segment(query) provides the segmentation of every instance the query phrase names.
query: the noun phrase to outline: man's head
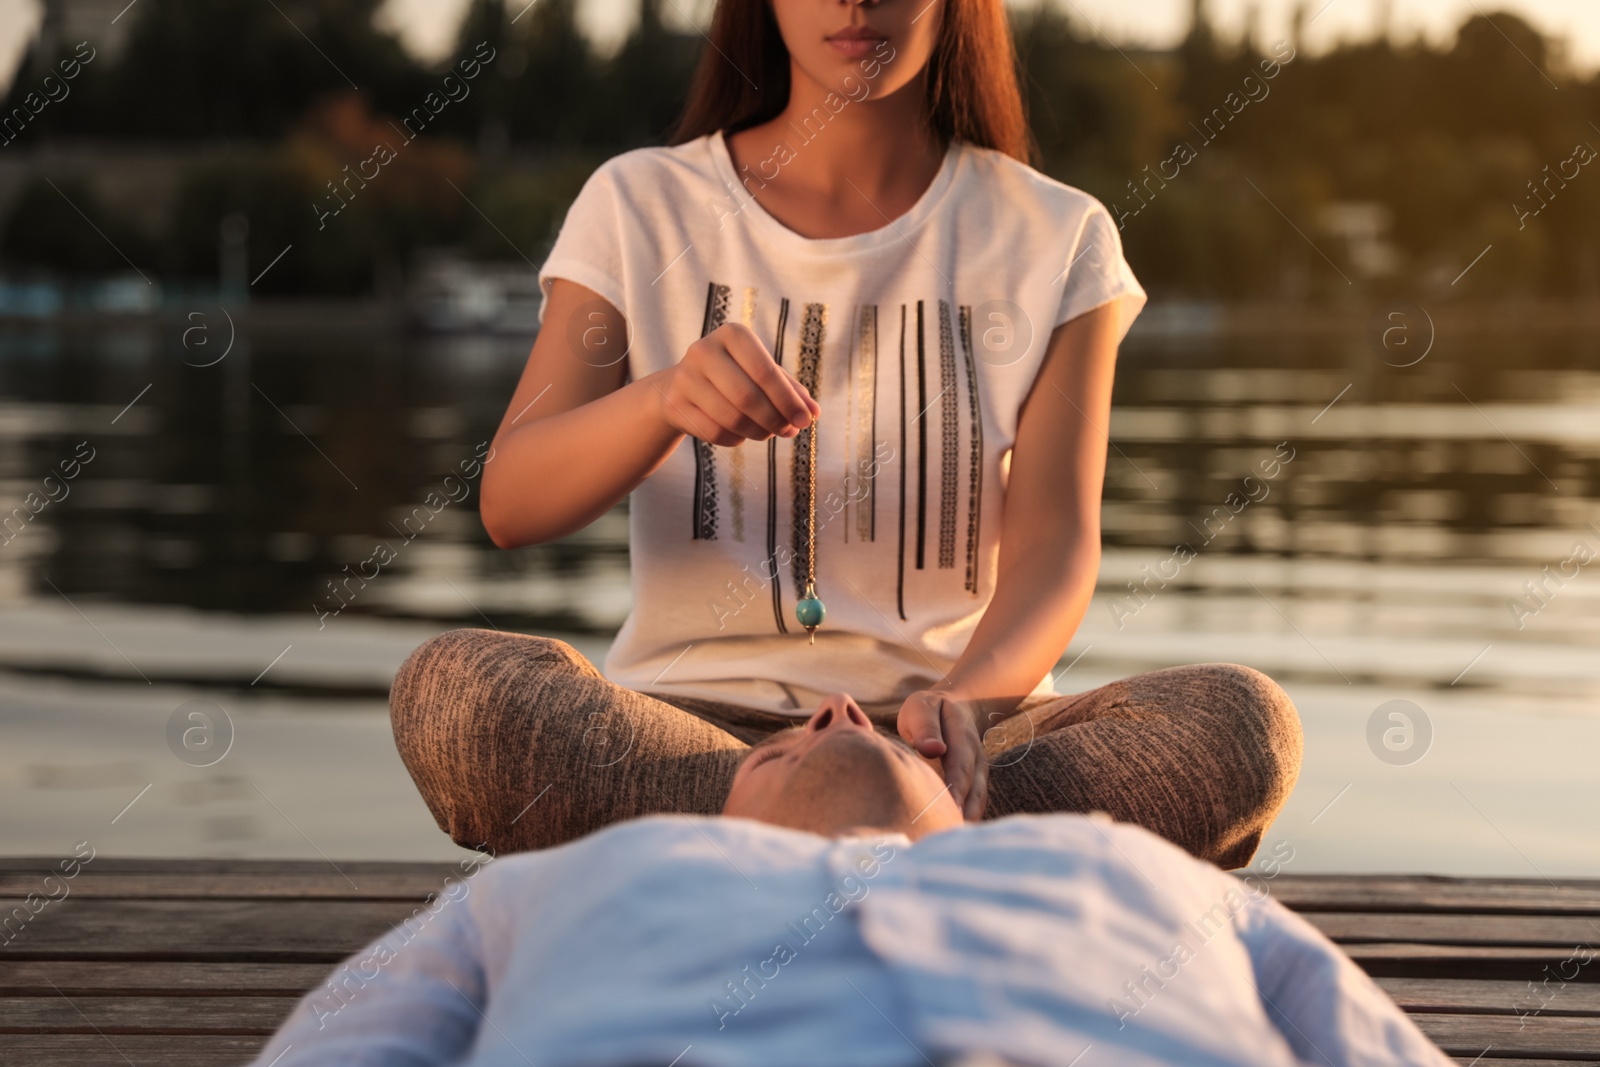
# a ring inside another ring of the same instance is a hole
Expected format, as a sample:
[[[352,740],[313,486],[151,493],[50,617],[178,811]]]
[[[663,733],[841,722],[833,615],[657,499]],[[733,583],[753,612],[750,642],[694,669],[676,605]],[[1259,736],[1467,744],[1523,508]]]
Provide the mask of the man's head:
[[[842,692],[829,696],[805,724],[776,734],[752,748],[737,771],[722,813],[830,836],[874,830],[901,832],[914,839],[962,823],[963,819],[935,766],[898,738],[878,732],[853,699]]]

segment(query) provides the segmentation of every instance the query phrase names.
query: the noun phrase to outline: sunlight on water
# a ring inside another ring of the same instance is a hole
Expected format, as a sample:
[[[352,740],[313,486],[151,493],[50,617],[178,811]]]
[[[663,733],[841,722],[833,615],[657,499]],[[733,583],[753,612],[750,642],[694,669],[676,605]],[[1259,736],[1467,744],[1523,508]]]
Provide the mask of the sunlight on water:
[[[504,553],[490,545],[476,518],[476,482],[451,481],[490,438],[526,353],[519,340],[299,333],[235,339],[227,358],[205,367],[174,324],[79,332],[13,328],[0,336],[0,660],[10,675],[0,808],[10,849],[48,854],[100,827],[107,851],[144,854],[412,856],[451,855],[395,757],[384,710],[388,679],[408,651],[432,632],[464,624],[565,634],[597,663],[629,608],[625,510],[558,544]],[[1410,368],[1386,367],[1359,343],[1189,340],[1136,331],[1121,356],[1103,515],[1106,548],[1097,598],[1058,671],[1057,688],[1072,693],[1138,671],[1194,661],[1238,661],[1268,672],[1291,691],[1306,723],[1307,753],[1299,788],[1271,834],[1295,843],[1298,870],[1414,870],[1522,875],[1600,873],[1587,816],[1600,797],[1585,755],[1600,738],[1600,545],[1598,376],[1588,338],[1442,338],[1430,358]],[[200,698],[221,709],[233,748],[206,768],[172,758],[164,733],[175,708]],[[346,601],[332,591],[381,542],[392,547],[380,575]]]

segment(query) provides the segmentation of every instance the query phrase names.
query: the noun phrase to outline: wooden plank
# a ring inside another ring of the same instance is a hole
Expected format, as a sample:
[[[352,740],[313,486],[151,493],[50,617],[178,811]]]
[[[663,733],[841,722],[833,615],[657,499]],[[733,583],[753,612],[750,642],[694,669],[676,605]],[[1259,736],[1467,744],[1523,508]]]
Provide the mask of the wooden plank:
[[[266,1043],[265,1036],[185,1036],[121,1035],[109,1041],[96,1035],[0,1035],[0,1061],[11,1067],[130,1067],[226,1067],[248,1063]],[[1454,1057],[1458,1063],[1478,1067],[1600,1067],[1600,1058],[1564,1059],[1513,1059],[1465,1054]]]
[[[1583,1018],[1541,1016],[1528,1019],[1526,1026],[1508,1025],[1506,1019],[1493,1016],[1419,1013],[1409,1016],[1424,1033],[1451,1056],[1475,1057],[1490,1050],[1503,1058],[1542,1057],[1558,1060],[1593,1059],[1597,1052],[1597,1026],[1591,1019]]]
[[[69,897],[38,912],[4,950],[12,960],[157,960],[174,962],[335,963],[419,910],[412,902],[263,900],[259,901],[103,900]],[[0,915],[10,913],[10,903],[0,901]]]
[[[1262,882],[1276,895],[1291,893],[1315,903],[1322,901],[1346,910],[1345,901],[1373,896],[1394,896],[1400,903],[1421,891],[1485,893],[1547,892],[1552,884],[1542,879],[1472,878],[1408,875],[1300,875],[1284,873]],[[122,857],[100,853],[83,869],[125,872],[287,874],[321,873],[330,869],[328,861],[317,859],[263,859]],[[452,861],[380,861],[352,860],[338,862],[342,870],[370,873],[405,873],[452,866]],[[0,855],[0,872],[50,870],[66,857],[56,855],[20,856]],[[1600,894],[1600,879],[1552,879],[1557,887],[1586,888]]]
[[[1462,946],[1404,943],[1354,943],[1340,946],[1347,955],[1372,976],[1460,979],[1482,979],[1541,982],[1560,967],[1570,954],[1571,948],[1543,948],[1535,946]]]
[[[1278,900],[1299,911],[1370,911],[1391,912],[1448,911],[1600,915],[1600,879],[1493,879],[1390,875],[1284,875],[1261,881]],[[339,861],[337,869],[322,860],[252,860],[129,858],[100,855],[83,867],[79,878],[109,873],[167,875],[189,880],[201,875],[244,876],[222,885],[243,885],[258,878],[305,878],[310,886],[329,885],[328,879],[349,889],[339,870],[358,885],[357,895],[369,892],[362,878],[375,882],[376,891],[394,896],[433,890],[445,875],[460,875],[458,862]],[[25,873],[43,875],[53,870],[64,857],[0,857],[0,895],[38,890],[38,884],[11,876]],[[163,893],[182,891],[162,888]]]
[[[422,907],[410,901],[281,900],[134,900],[70,897],[47,906],[24,925],[6,951],[15,959],[143,959],[179,961],[288,962],[335,962]],[[1358,960],[1499,960],[1534,964],[1530,978],[1545,964],[1555,970],[1583,940],[1587,920],[1580,917],[1481,917],[1467,925],[1455,916],[1407,915],[1403,916],[1315,913],[1309,917]],[[1518,973],[1462,973],[1462,977],[1498,978],[1521,977]],[[0,915],[8,914],[15,902],[0,901]],[[1385,974],[1427,976],[1430,972],[1390,971]]]
[[[1453,978],[1385,978],[1374,979],[1405,1011],[1450,1014],[1527,1014],[1600,1016],[1600,983],[1575,981],[1562,984],[1552,981],[1548,986],[1514,981]]]
[[[0,1035],[0,1061],[11,1067],[129,1067],[226,1067],[248,1063],[267,1042],[263,1036],[180,1036],[120,1035],[109,1040],[96,1035]],[[1600,1058],[1554,1059],[1505,1058],[1463,1054],[1455,1057],[1458,1063],[1486,1067],[1600,1067]]]
[[[43,996],[206,996],[298,996],[323,981],[331,968],[322,964],[204,962],[198,963],[94,961],[10,961],[0,972],[0,997]]]
[[[1411,914],[1308,912],[1304,917],[1333,940],[1341,944],[1400,941],[1423,944],[1545,946],[1566,949],[1569,956],[1580,946],[1600,941],[1600,918],[1579,915],[1433,914]]]
[[[97,854],[90,862],[81,866],[81,872],[212,874],[286,875],[319,875],[333,872],[332,864],[324,860],[262,859],[258,860],[121,857]],[[407,861],[352,861],[338,861],[337,867],[353,877],[358,874],[375,875],[395,874],[404,875],[458,869],[454,861],[423,862]],[[45,872],[55,870],[67,856],[0,856],[0,872]]]
[[[0,1033],[0,1062],[28,1067],[110,1064],[243,1062],[327,969],[414,911],[423,897],[463,873],[454,863],[340,863],[341,873],[321,861],[177,861],[98,858],[74,880],[71,897],[47,905],[5,950],[12,961],[0,975],[0,1027],[68,1030],[58,1035]],[[1600,975],[1580,971],[1581,982],[1545,986],[1540,1014],[1517,1017],[1541,1005],[1528,986],[1559,972],[1576,945],[1600,942],[1600,881],[1484,880],[1284,875],[1270,882],[1273,893],[1332,936],[1445,1048],[1466,1063],[1492,1049],[1477,1065],[1600,1062]],[[28,892],[57,860],[0,858],[0,893]],[[79,1009],[124,1047],[118,1054],[77,1014]],[[244,1046],[200,1046],[218,1040],[249,1041]],[[184,1031],[180,1036],[155,1037],[150,1028]],[[0,900],[0,917],[17,904]]]
[[[411,872],[374,874],[353,872],[349,881],[331,869],[316,873],[254,874],[243,872],[196,873],[160,872],[103,872],[86,869],[75,878],[65,882],[66,899],[83,896],[104,899],[220,899],[309,898],[337,900],[423,900],[430,894],[447,890],[446,877],[459,882],[466,877],[458,869],[443,866]],[[0,898],[21,898],[32,892],[42,897],[62,893],[61,882],[44,883],[43,875],[24,872],[0,872]]]
[[[267,1042],[264,1036],[179,1036],[125,1035],[109,1038],[91,1034],[10,1035],[0,1034],[0,1061],[10,1067],[130,1067],[223,1067],[248,1063]]]
[[[42,996],[0,999],[0,1034],[52,1033],[113,1035],[150,1033],[173,1035],[271,1035],[293,1010],[298,998],[245,997],[85,997]]]
[[[1600,879],[1491,879],[1418,876],[1308,875],[1281,874],[1274,879],[1257,878],[1276,899],[1297,911],[1368,911],[1391,912],[1446,911],[1600,915]]]

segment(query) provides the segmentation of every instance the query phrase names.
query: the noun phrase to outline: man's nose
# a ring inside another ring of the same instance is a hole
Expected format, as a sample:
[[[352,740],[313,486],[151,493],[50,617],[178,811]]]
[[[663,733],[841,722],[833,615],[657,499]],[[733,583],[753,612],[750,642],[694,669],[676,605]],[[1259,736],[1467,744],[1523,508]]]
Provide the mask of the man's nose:
[[[871,722],[851,697],[844,693],[834,693],[825,698],[806,726],[807,732],[818,732],[830,729],[855,729],[872,730]]]

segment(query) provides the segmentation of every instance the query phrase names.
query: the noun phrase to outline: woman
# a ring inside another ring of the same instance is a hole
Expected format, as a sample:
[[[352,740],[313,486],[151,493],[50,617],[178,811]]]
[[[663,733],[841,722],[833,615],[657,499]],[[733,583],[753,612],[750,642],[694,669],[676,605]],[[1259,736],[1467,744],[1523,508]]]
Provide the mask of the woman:
[[[828,691],[841,690],[937,764],[967,819],[1041,810],[1107,810],[1228,867],[1245,864],[1297,777],[1302,742],[1295,709],[1272,681],[1247,668],[1216,664],[1145,673],[1075,697],[1056,694],[1050,674],[1087,610],[1099,564],[1099,502],[1116,347],[1145,301],[1103,205],[1034,171],[1002,0],[720,0],[689,104],[670,145],[627,152],[603,165],[582,189],[539,276],[547,294],[540,331],[483,473],[482,520],[501,548],[544,542],[583,528],[629,493],[634,607],[600,672],[561,641],[472,630],[449,633],[420,648],[398,675],[391,702],[399,749],[436,817],[457,842],[504,851],[555,844],[612,821],[651,811],[717,812],[747,745],[806,718]]]

